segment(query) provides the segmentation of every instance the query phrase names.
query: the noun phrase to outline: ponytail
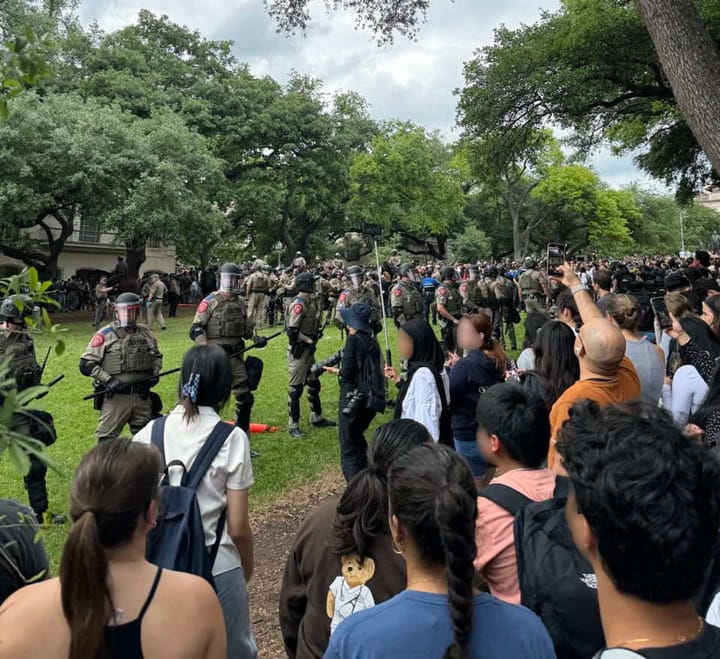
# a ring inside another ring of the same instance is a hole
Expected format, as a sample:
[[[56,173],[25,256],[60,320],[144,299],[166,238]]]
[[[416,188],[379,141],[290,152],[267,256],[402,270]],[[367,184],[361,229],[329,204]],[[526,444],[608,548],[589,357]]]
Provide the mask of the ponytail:
[[[454,633],[454,641],[445,652],[444,659],[463,659],[468,656],[467,649],[472,628],[474,563],[476,551],[474,534],[468,525],[466,520],[474,518],[476,502],[460,485],[451,482],[446,489],[440,492],[435,508],[435,519],[446,558],[446,576],[448,591],[448,598]]]
[[[420,560],[427,566],[444,566],[448,593],[449,612],[452,621],[454,641],[445,652],[444,659],[463,659],[467,657],[473,619],[473,597],[474,561],[476,553],[475,530],[477,511],[475,482],[467,465],[453,450],[443,445],[420,445],[400,458],[389,473],[389,506],[393,514],[412,537]]]
[[[107,586],[108,568],[108,561],[102,544],[95,514],[91,511],[86,511],[79,518],[70,531],[64,547],[60,566],[61,598],[63,611],[70,627],[71,637],[69,659],[100,659],[104,654],[104,629],[112,609],[111,597]]]
[[[483,353],[489,358],[502,378],[504,380],[508,361],[506,353],[500,342],[493,338],[488,338],[482,348]]]

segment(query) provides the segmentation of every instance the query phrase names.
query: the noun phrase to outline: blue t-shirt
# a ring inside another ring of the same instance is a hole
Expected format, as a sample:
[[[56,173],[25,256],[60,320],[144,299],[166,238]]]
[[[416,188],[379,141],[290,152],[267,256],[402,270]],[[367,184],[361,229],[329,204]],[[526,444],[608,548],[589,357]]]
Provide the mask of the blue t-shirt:
[[[447,596],[406,590],[389,600],[372,608],[354,614],[342,623],[332,636],[324,658],[328,659],[442,659],[447,648],[453,641],[453,631]],[[555,659],[555,654],[549,634],[538,617],[528,609],[505,603],[487,594],[479,594],[474,597],[473,626],[469,647],[471,659]]]

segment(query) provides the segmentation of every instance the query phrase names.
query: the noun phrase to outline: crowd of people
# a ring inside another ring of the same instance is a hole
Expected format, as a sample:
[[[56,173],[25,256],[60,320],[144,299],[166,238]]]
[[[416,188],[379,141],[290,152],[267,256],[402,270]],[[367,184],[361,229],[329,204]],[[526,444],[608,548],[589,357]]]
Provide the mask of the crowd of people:
[[[307,388],[313,427],[334,427],[320,407],[320,377],[327,371],[340,378],[337,425],[345,490],[313,510],[299,527],[286,561],[279,600],[279,623],[288,657],[346,659],[414,657],[711,659],[720,656],[720,368],[720,273],[707,252],[690,261],[632,259],[616,262],[580,258],[550,276],[536,261],[416,267],[393,256],[376,275],[338,259],[311,268],[299,254],[276,292],[289,344],[289,433],[300,439],[300,395]],[[262,281],[276,275],[254,258],[245,265],[225,264],[208,281],[188,333],[195,345],[186,352],[178,380],[177,406],[164,416],[154,407],[150,392],[162,364],[156,337],[141,321],[163,325],[161,276],[149,278],[147,300],[129,292],[116,296],[112,324],[98,327],[79,365],[101,394],[98,444],[82,459],[70,488],[72,528],[64,548],[58,577],[50,580],[43,548],[33,541],[34,513],[13,501],[0,505],[0,656],[33,658],[257,657],[247,585],[255,571],[249,492],[255,480],[247,428],[262,368],[244,354],[246,340],[263,346],[256,328],[272,321]],[[334,359],[316,363],[316,346],[329,322],[343,329],[346,345]],[[385,315],[396,323],[398,365],[387,364],[377,338]],[[368,447],[364,434],[387,407],[395,418],[378,426]],[[524,344],[516,362],[506,351],[517,347],[514,325],[524,323]],[[23,306],[0,312],[21,333]],[[235,400],[235,425],[223,422],[220,414],[231,397]],[[432,324],[434,312],[441,326],[439,338]],[[128,424],[133,438],[121,437]]]

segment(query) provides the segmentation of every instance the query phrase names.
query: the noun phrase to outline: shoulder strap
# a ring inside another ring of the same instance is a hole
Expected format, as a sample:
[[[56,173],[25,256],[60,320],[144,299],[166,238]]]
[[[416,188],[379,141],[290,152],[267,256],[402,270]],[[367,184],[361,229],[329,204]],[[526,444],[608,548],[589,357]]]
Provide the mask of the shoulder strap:
[[[569,494],[569,478],[564,476],[560,476],[556,476],[555,488],[553,494],[553,498],[568,498]]]
[[[151,442],[161,453],[163,461],[163,465],[167,466],[166,463],[166,459],[164,447],[164,430],[165,428],[166,416],[161,416],[153,421],[151,429]]]
[[[186,486],[192,489],[197,489],[202,479],[225,442],[235,427],[220,420],[215,426],[208,437],[194,461],[188,475]]]
[[[485,498],[491,501],[507,511],[514,517],[527,505],[533,502],[532,500],[511,487],[498,483],[488,485],[479,492],[478,496]]]

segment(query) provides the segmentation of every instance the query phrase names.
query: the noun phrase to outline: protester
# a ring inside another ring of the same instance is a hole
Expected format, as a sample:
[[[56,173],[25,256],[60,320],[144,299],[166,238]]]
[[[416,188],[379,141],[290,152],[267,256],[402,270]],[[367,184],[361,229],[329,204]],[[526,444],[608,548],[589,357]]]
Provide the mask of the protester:
[[[665,373],[665,355],[661,348],[649,342],[645,336],[638,331],[642,316],[642,311],[639,301],[633,295],[617,294],[609,297],[607,301],[607,316],[612,319],[620,329],[626,342],[625,356],[632,362],[640,381],[642,398],[657,405],[661,397]]]
[[[582,319],[572,293],[570,289],[566,288],[562,288],[557,294],[555,302],[557,309],[557,316],[558,320],[564,323],[576,334],[582,323]]]
[[[575,332],[564,322],[556,320],[545,324],[538,333],[534,346],[535,362],[535,371],[543,377],[549,388],[546,399],[551,407],[563,393],[579,379],[580,373],[579,362],[574,350],[576,337]]]
[[[156,449],[122,439],[113,439],[99,444],[82,458],[71,487],[71,516],[74,522],[63,549],[59,578],[24,587],[9,598],[0,609],[0,655],[5,659],[93,659],[101,657],[136,659],[159,657],[222,659],[226,658],[226,644],[222,613],[216,596],[208,582],[197,576],[159,569],[145,560],[147,534],[154,525],[157,514],[157,497],[161,460]]]
[[[370,325],[371,307],[365,302],[358,302],[347,308],[340,307],[339,311],[346,326],[348,335],[342,354],[342,363],[340,369],[326,365],[324,370],[337,373],[340,378],[340,393],[338,407],[338,427],[340,446],[340,459],[342,471],[346,482],[367,466],[367,444],[364,434],[374,418],[378,410],[369,404],[369,397],[372,393],[372,382],[362,382],[366,358],[374,360],[373,369],[382,381],[381,350]],[[346,414],[343,410],[352,404],[352,413]],[[358,394],[363,394],[363,399],[357,398]],[[353,397],[358,399],[353,404]]]
[[[574,344],[580,367],[580,378],[575,384],[565,391],[552,407],[550,418],[552,439],[548,456],[548,466],[562,474],[562,467],[556,463],[555,442],[563,425],[568,418],[570,409],[576,401],[587,399],[606,405],[621,401],[638,399],[641,395],[640,382],[632,362],[625,356],[625,339],[617,326],[604,317],[592,300],[588,290],[582,284],[569,264],[559,267],[563,275],[562,281],[571,291],[574,296],[583,324]]]
[[[703,312],[701,317],[706,322],[713,332],[716,338],[720,341],[720,294],[707,297],[703,302],[702,307]]]
[[[225,620],[227,635],[227,659],[255,657],[257,652],[251,626],[246,582],[251,578],[254,565],[252,532],[250,527],[248,495],[253,478],[248,437],[240,428],[235,428],[221,448],[197,489],[197,498],[203,523],[207,548],[213,546],[219,531],[222,535],[212,573]],[[164,431],[164,454],[166,465],[178,459],[189,469],[216,425],[222,422],[219,412],[231,396],[232,374],[231,365],[224,350],[218,345],[196,345],[186,352],[182,363],[177,406],[166,417]],[[149,444],[152,440],[152,427],[155,420],[134,436],[134,441]],[[224,510],[226,522],[221,530],[217,528]]]
[[[720,630],[704,623],[691,599],[705,585],[706,571],[717,549],[720,520],[720,464],[707,458],[704,448],[683,436],[666,413],[650,403],[637,402],[601,407],[594,401],[577,404],[561,434],[558,449],[572,484],[566,514],[575,543],[594,567],[602,622],[608,648],[624,648],[599,652],[597,658],[708,659],[720,656]]]
[[[398,331],[399,351],[401,358],[407,362],[407,370],[405,379],[401,379],[393,367],[385,366],[385,375],[398,385],[399,393],[395,408],[396,418],[409,418],[424,424],[435,442],[439,441],[448,445],[452,444],[449,401],[449,381],[444,369],[444,356],[443,351],[430,325],[422,319],[415,319],[404,324]]]
[[[43,580],[49,576],[49,563],[36,518],[32,509],[14,500],[8,499],[0,499],[0,605],[13,593],[27,584]]]
[[[596,295],[596,303],[603,315],[607,315],[607,301],[612,289],[612,276],[609,271],[601,270],[594,273],[592,288]]]
[[[685,434],[696,438],[702,442],[716,457],[720,457],[720,409],[720,369],[717,369],[708,388],[706,384],[706,394],[700,406],[696,409],[691,409],[691,414],[684,420],[690,424],[685,428]],[[683,419],[674,417],[677,424],[684,427]]]
[[[524,322],[524,334],[523,349],[517,360],[518,369],[522,372],[533,370],[535,367],[534,345],[536,341],[537,334],[542,326],[547,322],[550,321],[550,317],[545,314],[544,313],[528,313]]]
[[[416,446],[433,441],[424,426],[410,419],[398,419],[381,426],[376,432],[370,448],[369,465],[351,480],[340,498],[332,497],[308,515],[297,533],[287,560],[280,595],[280,624],[287,654],[290,658],[305,659],[323,657],[330,637],[331,621],[347,614],[340,602],[359,598],[363,587],[367,588],[375,605],[401,592],[406,583],[404,562],[393,551],[388,522],[387,499],[387,473],[396,460]],[[327,607],[329,593],[339,582],[341,597],[334,596],[332,617]],[[363,577],[352,586],[353,576],[348,567],[372,576],[367,580]]]
[[[472,475],[465,463],[454,451],[445,446],[422,445],[397,460],[389,473],[389,498],[390,526],[395,549],[405,561],[407,572],[407,589],[387,602],[356,614],[341,624],[332,637],[326,655],[330,659],[348,659],[414,657],[467,657],[489,659],[540,659],[556,657],[550,639],[540,620],[526,609],[507,604],[487,594],[475,594],[472,588],[475,551],[476,488]]]
[[[492,320],[485,313],[462,317],[458,327],[457,341],[465,356],[461,359],[456,353],[450,353],[448,363],[450,367],[449,375],[451,423],[455,447],[458,453],[466,459],[476,481],[480,485],[485,477],[488,464],[479,453],[476,442],[477,423],[476,412],[478,400],[486,389],[504,380],[507,363],[507,357],[500,343],[492,338]]]
[[[520,384],[507,382],[491,388],[480,398],[477,408],[477,440],[482,456],[498,470],[489,488],[497,484],[511,488],[533,501],[542,501],[552,497],[556,481],[556,473],[543,467],[549,446],[550,432],[547,407],[542,399],[532,394]],[[513,530],[514,516],[491,499],[480,496],[477,501],[478,515],[476,532],[477,554],[474,565],[486,580],[492,594],[509,603],[520,604],[521,598],[519,586]]]

